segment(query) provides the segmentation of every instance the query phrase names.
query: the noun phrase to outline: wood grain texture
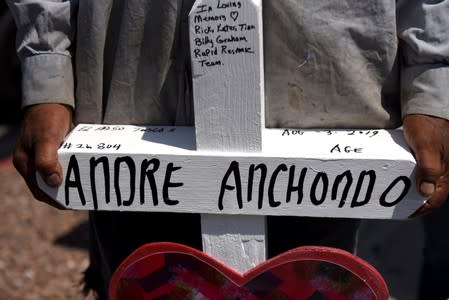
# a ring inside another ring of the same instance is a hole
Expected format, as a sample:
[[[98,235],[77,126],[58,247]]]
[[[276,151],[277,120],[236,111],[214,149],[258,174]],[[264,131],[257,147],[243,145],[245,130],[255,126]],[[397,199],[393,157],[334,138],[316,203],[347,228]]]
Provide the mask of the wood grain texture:
[[[193,88],[195,112],[195,123],[198,149],[216,151],[261,151],[261,133],[264,126],[264,100],[262,20],[262,9],[261,0],[230,1],[208,0],[199,0],[194,5],[189,17],[192,65]]]
[[[262,0],[227,1],[213,0],[197,0],[194,5],[189,16],[190,42],[195,113],[196,145],[198,151],[228,151],[259,152],[262,147],[262,131],[264,127],[264,96],[262,18]],[[203,244],[204,251],[214,257],[218,258],[240,271],[244,271],[253,267],[265,260],[265,216],[253,216],[205,215],[201,216]]]
[[[380,219],[405,218],[425,201],[415,190],[414,177],[415,161],[405,145],[401,131],[354,131],[350,130],[334,131],[301,131],[278,129],[264,129],[263,134],[263,151],[254,153],[197,151],[195,147],[195,133],[193,127],[153,127],[117,126],[118,130],[100,125],[79,125],[58,151],[65,176],[65,183],[58,189],[42,188],[60,203],[66,205],[66,189],[69,196],[68,207],[75,209],[94,209],[94,199],[96,194],[96,208],[100,210],[164,211],[173,212],[195,212],[211,214],[320,216]],[[291,178],[290,202],[287,197],[287,189]],[[107,156],[108,173],[104,172],[105,161]],[[409,185],[405,195],[401,195],[408,181]],[[80,189],[85,199],[84,205],[80,198]],[[72,169],[68,172],[69,160],[72,159]],[[77,180],[75,169],[79,169],[79,180]],[[237,199],[241,194],[241,208]],[[109,203],[105,199],[106,193],[109,197]],[[248,193],[252,181],[252,192]],[[164,189],[168,197],[164,198]],[[352,178],[350,185],[347,178]],[[95,181],[95,189],[91,188]],[[252,180],[250,174],[253,168]],[[120,206],[117,194],[121,200]]]

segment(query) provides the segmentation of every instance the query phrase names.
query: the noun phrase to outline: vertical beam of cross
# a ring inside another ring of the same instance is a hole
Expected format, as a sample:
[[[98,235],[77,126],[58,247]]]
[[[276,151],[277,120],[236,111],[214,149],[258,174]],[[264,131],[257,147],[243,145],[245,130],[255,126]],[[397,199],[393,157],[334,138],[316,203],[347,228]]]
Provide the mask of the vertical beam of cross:
[[[235,0],[231,1],[213,0],[197,0],[194,5],[189,16],[190,42],[191,53],[197,151],[206,151],[256,152],[262,149],[262,131],[264,127],[264,91],[263,68],[262,11],[261,0]],[[240,271],[245,271],[265,260],[265,217],[255,216],[231,216],[202,214],[203,250],[209,254]]]

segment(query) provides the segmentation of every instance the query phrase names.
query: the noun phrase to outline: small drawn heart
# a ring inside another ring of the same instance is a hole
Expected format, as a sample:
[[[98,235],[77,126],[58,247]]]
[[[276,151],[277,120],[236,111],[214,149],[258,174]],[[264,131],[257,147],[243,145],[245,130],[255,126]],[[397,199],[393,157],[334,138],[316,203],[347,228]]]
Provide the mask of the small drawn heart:
[[[291,250],[269,260],[242,274],[198,250],[182,245],[171,243],[153,243],[142,246],[129,256],[119,267],[113,275],[110,283],[109,294],[110,300],[183,299],[236,299],[254,300],[275,299],[309,300],[313,299],[340,300],[362,299],[367,300],[388,300],[388,289],[381,275],[373,267],[363,260],[343,250],[325,247],[301,247]]]
[[[230,14],[230,16],[235,22],[239,16],[239,12],[237,11],[231,11]]]

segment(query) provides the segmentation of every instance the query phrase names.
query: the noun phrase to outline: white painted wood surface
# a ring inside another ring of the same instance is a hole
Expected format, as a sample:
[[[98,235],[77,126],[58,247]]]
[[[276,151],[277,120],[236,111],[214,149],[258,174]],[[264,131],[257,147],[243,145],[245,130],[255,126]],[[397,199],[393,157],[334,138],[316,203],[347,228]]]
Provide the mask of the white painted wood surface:
[[[192,211],[211,214],[317,216],[380,219],[404,219],[425,201],[415,190],[414,177],[415,160],[408,150],[400,130],[367,130],[310,131],[275,129],[263,129],[263,151],[251,153],[241,152],[216,152],[195,150],[195,133],[193,127],[158,127],[79,125],[68,137],[58,152],[65,176],[65,182],[58,190],[41,185],[44,190],[61,204],[70,208],[88,210],[94,209],[94,200],[91,182],[96,182],[97,209],[106,210],[187,212]],[[298,205],[298,191],[292,191],[289,203],[286,198],[291,166],[295,166],[293,186],[297,184],[304,169],[303,198]],[[255,172],[250,202],[248,196],[248,184],[249,170],[253,165],[266,164],[267,172],[260,199],[260,168]],[[238,162],[241,182],[242,208],[239,208],[237,199],[238,189],[231,190],[235,185],[235,171],[225,181],[225,176],[233,161]],[[346,186],[345,179],[339,184],[336,199],[332,201],[332,191],[338,176],[349,172],[354,180],[348,189],[346,200],[342,203],[343,192]],[[373,171],[376,176],[369,201],[363,205],[370,180],[368,173],[364,178],[358,197],[354,201],[361,172]],[[396,204],[390,206],[400,195],[405,184],[400,179],[388,193],[388,187],[399,178],[409,178],[410,188],[404,198]],[[90,163],[103,157],[108,157],[108,185],[104,179],[103,163],[99,163],[92,172]],[[78,189],[74,170],[68,172],[69,160],[75,161],[80,173],[79,183],[82,188]],[[129,157],[128,162],[135,166],[135,176],[131,186],[129,166],[117,158]],[[230,187],[223,190],[223,208],[218,207],[222,181]],[[169,199],[180,201],[173,205],[164,202],[164,180]],[[141,171],[142,161],[159,161],[157,169],[154,163]],[[324,176],[328,179],[328,188],[322,201]],[[109,204],[105,200],[105,190],[109,186]],[[166,181],[167,167],[171,162],[173,166]],[[270,182],[273,182],[272,201],[270,205]],[[386,195],[385,199],[387,206],[380,204],[382,194]],[[154,204],[153,190],[158,198],[158,205]],[[85,205],[80,198],[80,189],[85,197]],[[154,174],[155,191],[150,185]],[[131,200],[130,188],[133,184],[134,192]],[[314,194],[317,199],[311,199],[312,185]],[[123,202],[118,205],[117,194]],[[182,186],[171,186],[175,183],[182,183]],[[66,188],[69,202],[66,206]],[[143,204],[141,204],[141,191],[143,191]],[[282,170],[282,163],[289,171]],[[142,177],[144,185],[140,188]]]
[[[206,252],[243,272],[265,259],[265,215],[398,219],[406,218],[426,200],[416,193],[414,178],[415,161],[405,145],[401,131],[369,130],[324,130],[264,129],[264,105],[261,0],[200,0],[195,3],[190,16],[191,49],[195,114],[195,127],[157,127],[83,124],[76,127],[59,150],[59,157],[66,178],[60,188],[48,188],[38,176],[39,186],[61,204],[71,209],[202,213],[203,248]]]
[[[260,151],[262,147],[262,130],[264,126],[263,48],[262,31],[262,5],[261,0],[224,1],[220,0],[198,0],[194,4],[189,16],[189,23],[193,89],[195,113],[196,145],[198,151],[236,151],[247,152]],[[202,214],[201,218],[203,246],[205,252],[240,271],[244,272],[265,260],[265,216],[252,216],[206,215]]]
[[[237,1],[209,0],[198,0],[194,5],[189,16],[190,22],[190,31],[194,104],[195,110],[195,123],[198,149],[217,151],[261,151],[261,132],[264,127],[264,108],[262,18],[262,7],[261,0],[241,0]]]

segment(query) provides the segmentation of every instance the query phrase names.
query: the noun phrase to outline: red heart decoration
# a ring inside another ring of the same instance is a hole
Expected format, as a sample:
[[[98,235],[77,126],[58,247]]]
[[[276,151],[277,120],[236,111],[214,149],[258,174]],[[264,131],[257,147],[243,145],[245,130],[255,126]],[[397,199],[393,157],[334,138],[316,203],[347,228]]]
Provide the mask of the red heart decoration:
[[[343,250],[325,247],[300,247],[284,253],[261,264],[243,274],[238,272],[200,251],[186,246],[172,243],[153,243],[141,247],[128,257],[115,272],[110,282],[109,297],[112,300],[181,299],[196,299],[229,300],[246,299],[251,300],[274,299],[317,300],[388,300],[388,290],[384,280],[376,269],[363,260]]]

